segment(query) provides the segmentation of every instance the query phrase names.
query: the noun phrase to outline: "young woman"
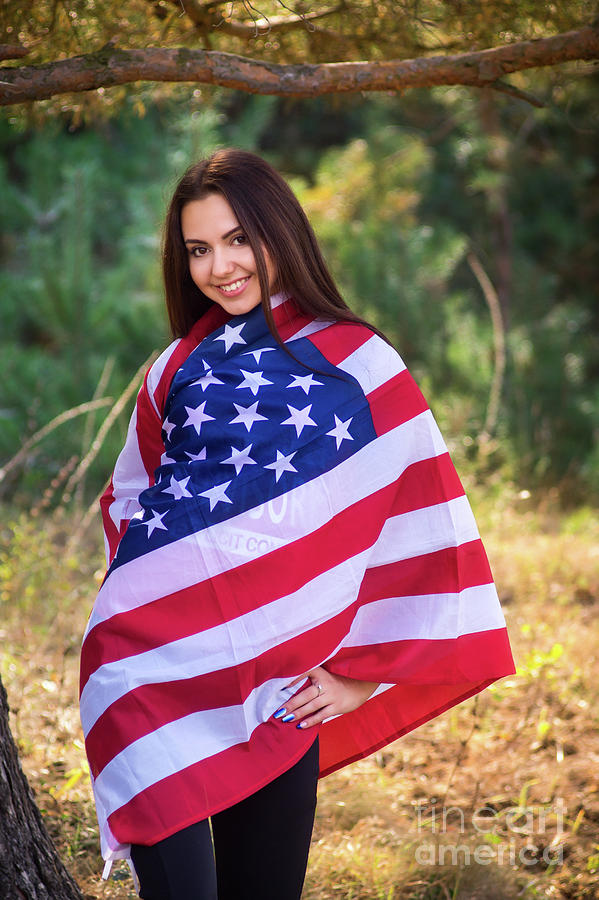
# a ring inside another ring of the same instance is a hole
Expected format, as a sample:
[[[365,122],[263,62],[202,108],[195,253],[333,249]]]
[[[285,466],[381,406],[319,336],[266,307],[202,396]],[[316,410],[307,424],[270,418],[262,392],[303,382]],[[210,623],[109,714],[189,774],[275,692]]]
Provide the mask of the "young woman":
[[[131,857],[146,900],[300,898],[315,810],[317,777],[364,756],[514,670],[505,625],[472,514],[429,409],[393,347],[346,306],[330,276],[309,223],[288,185],[264,160],[230,148],[190,167],[177,186],[167,216],[163,253],[167,309],[175,339],[147,373],[111,483],[102,500],[109,568],[89,621],[82,649],[81,711],[106,861]]]

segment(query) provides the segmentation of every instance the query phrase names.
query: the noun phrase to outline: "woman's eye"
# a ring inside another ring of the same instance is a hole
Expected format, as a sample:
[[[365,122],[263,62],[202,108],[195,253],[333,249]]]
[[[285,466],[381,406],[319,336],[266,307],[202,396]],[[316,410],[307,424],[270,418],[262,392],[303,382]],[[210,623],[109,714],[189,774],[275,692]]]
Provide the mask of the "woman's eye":
[[[190,249],[190,254],[196,258],[204,256],[207,252],[207,248],[197,246]]]
[[[237,234],[233,239],[233,243],[238,245],[242,245],[247,244],[247,238],[245,234]]]

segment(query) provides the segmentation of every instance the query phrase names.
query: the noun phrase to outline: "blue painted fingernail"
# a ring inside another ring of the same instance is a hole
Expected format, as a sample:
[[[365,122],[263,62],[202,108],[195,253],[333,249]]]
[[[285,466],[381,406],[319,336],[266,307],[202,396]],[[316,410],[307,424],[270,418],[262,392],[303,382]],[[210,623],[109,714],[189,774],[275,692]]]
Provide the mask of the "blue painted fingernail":
[[[296,725],[296,728],[301,729],[307,726],[305,722],[301,722]]]
[[[284,707],[276,711],[273,715],[273,717],[277,719],[286,714],[286,708]]]
[[[281,722],[287,723],[293,721],[295,718],[294,714],[290,713],[282,718]]]

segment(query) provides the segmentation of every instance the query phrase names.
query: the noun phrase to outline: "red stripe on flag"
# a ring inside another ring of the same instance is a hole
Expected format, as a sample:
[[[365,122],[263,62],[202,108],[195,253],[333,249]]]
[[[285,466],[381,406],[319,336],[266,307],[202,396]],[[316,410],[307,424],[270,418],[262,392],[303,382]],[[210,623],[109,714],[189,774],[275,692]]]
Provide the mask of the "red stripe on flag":
[[[324,329],[309,336],[309,339],[328,361],[334,365],[338,365],[361,346],[373,337],[374,333],[360,323],[344,322],[337,322],[334,327]]]
[[[222,796],[227,795],[226,807],[233,805],[258,790],[289,769],[304,755],[317,736],[317,728],[304,731],[284,725],[275,720],[270,720],[256,729],[248,742],[230,748],[210,758],[188,767],[157,782],[138,794],[109,817],[109,825],[117,840],[123,843],[148,843],[158,841],[183,828],[220,811],[223,807]]]
[[[452,547],[368,569],[363,579],[358,598],[360,605],[388,597],[405,597],[431,594],[454,593],[468,588],[491,583],[492,577],[485,550],[480,540],[475,540],[456,547]]]
[[[408,370],[405,369],[366,395],[377,435],[381,435],[428,409],[428,404]],[[328,361],[335,365],[342,362],[374,336],[368,328],[355,323],[344,322],[309,336],[309,339]]]
[[[147,373],[139,396],[137,406],[136,429],[137,441],[142,461],[148,477],[148,486],[154,485],[154,473],[160,464],[161,456],[164,451],[164,446],[161,435],[161,421],[150,399],[147,383]]]
[[[114,557],[119,543],[126,529],[128,522],[121,522],[120,530],[115,524],[109,512],[111,506],[114,501],[114,488],[112,477],[100,499],[100,505],[104,532],[108,546],[108,555],[110,562]]]
[[[273,309],[273,318],[280,338],[284,341],[288,340],[312,322],[315,320],[313,315],[301,313],[295,303],[291,298]]]
[[[397,515],[452,500],[464,495],[464,490],[448,452],[413,463],[407,467],[398,482],[398,491],[394,501],[392,514]]]
[[[370,645],[342,648],[328,667],[335,673],[360,680],[417,685],[464,684],[473,683],[489,677],[500,677],[505,674],[504,641],[491,636],[498,632],[501,636],[507,632],[504,627],[439,639],[409,639],[385,642]],[[484,644],[484,653],[480,650]]]
[[[427,410],[428,406],[424,397],[412,377],[407,370],[403,370],[367,395],[376,434],[381,435]]]

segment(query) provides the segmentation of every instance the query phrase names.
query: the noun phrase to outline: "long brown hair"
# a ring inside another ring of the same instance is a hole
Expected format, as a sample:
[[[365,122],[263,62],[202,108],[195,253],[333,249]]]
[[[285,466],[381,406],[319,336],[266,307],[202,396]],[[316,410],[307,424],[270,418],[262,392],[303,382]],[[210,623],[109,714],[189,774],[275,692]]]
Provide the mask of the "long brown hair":
[[[273,318],[269,297],[272,292],[268,279],[264,250],[268,253],[276,272],[274,290],[289,293],[303,313],[328,319],[360,323],[379,333],[377,329],[353,313],[342,298],[325,263],[312,228],[301,206],[287,183],[271,165],[255,154],[237,149],[220,149],[210,157],[191,166],[178,183],[168,209],[164,232],[162,258],[167,310],[173,337],[185,336],[199,317],[214,304],[192,281],[189,271],[188,252],[184,244],[181,226],[181,212],[186,203],[213,193],[221,194],[231,207],[243,230],[254,254],[261,292],[261,301],[266,321],[273,336],[281,343]]]

